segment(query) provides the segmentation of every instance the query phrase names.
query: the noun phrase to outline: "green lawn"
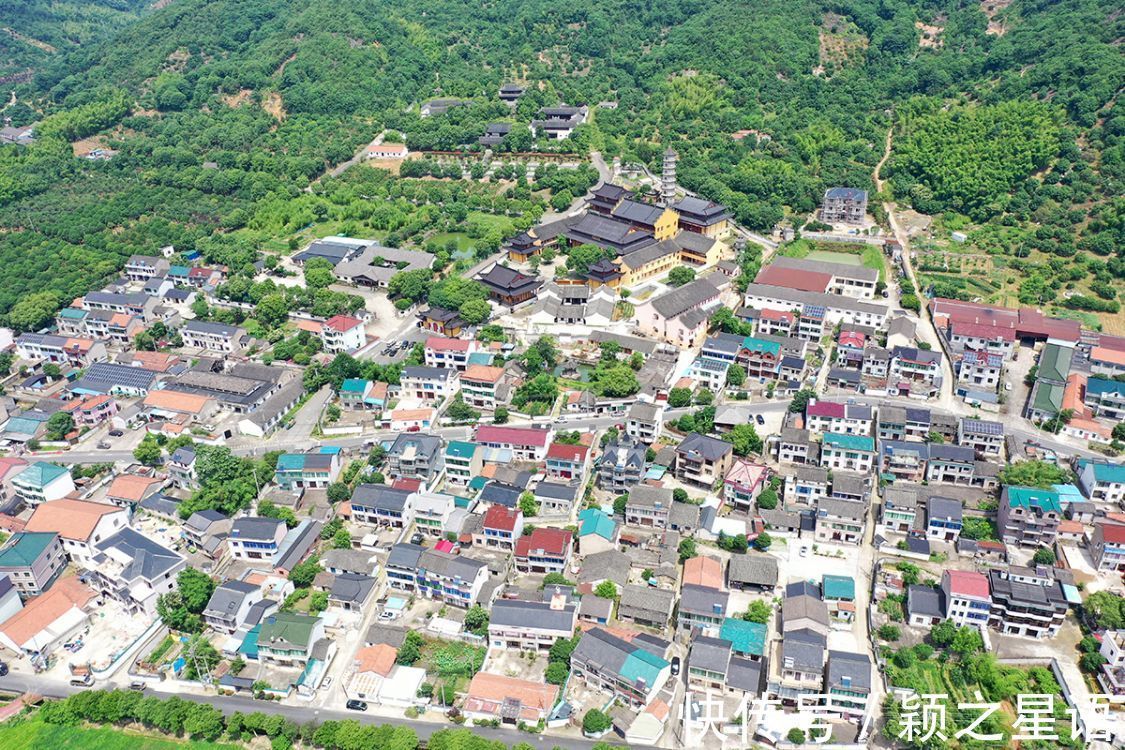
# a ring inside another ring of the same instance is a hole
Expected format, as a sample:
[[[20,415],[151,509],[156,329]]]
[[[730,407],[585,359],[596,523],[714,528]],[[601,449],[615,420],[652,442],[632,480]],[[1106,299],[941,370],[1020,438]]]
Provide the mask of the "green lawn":
[[[778,251],[781,256],[855,265],[861,265],[879,271],[879,280],[885,282],[886,274],[885,258],[880,247],[863,243],[847,244],[825,243],[800,239],[782,246]]]
[[[217,750],[221,748],[236,748],[236,745],[208,743],[157,737],[105,727],[90,728],[47,724],[35,718],[11,724],[0,725],[0,746],[6,750],[40,750],[44,748],[86,750]]]
[[[861,259],[853,254],[822,250],[816,250],[809,253],[806,258],[810,260],[814,260],[851,265],[862,265]]]

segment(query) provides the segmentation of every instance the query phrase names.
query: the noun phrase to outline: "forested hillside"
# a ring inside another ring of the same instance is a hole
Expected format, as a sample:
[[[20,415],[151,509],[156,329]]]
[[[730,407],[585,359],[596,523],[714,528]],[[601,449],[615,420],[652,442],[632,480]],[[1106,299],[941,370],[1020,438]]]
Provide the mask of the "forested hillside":
[[[25,80],[28,74],[48,63],[53,57],[77,47],[108,36],[139,18],[142,12],[152,4],[152,0],[5,0],[0,5],[0,81]]]
[[[650,163],[670,144],[681,153],[681,182],[731,206],[742,223],[764,231],[786,216],[810,211],[827,185],[872,187],[871,175],[892,125],[900,148],[886,167],[897,200],[925,212],[963,216],[1010,244],[1031,243],[1041,253],[1094,252],[1099,258],[1082,272],[1119,284],[1125,241],[1123,194],[1125,121],[1111,105],[1125,78],[1119,39],[1125,36],[1125,19],[1116,0],[1016,0],[1004,9],[965,0],[574,0],[564,3],[536,0],[176,0],[105,41],[53,56],[11,110],[32,106],[44,123],[32,148],[0,147],[0,223],[7,233],[0,256],[10,276],[0,293],[0,316],[26,291],[47,287],[64,299],[93,284],[131,252],[150,252],[160,244],[191,245],[219,232],[252,246],[275,240],[254,214],[292,201],[296,213],[304,188],[387,126],[402,131],[411,147],[448,148],[475,141],[484,123],[502,118],[525,123],[542,104],[613,102],[563,145]],[[96,134],[120,153],[108,164],[74,160],[69,143]],[[463,97],[472,103],[438,118],[420,118],[416,105],[433,96]],[[533,87],[514,113],[495,99],[498,85],[515,80]]]

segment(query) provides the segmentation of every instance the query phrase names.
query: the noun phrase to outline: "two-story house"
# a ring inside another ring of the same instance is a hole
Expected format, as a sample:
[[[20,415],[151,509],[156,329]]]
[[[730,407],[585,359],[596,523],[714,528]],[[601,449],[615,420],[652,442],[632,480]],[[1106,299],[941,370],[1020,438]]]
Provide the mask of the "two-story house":
[[[185,347],[227,354],[240,353],[247,340],[246,331],[239,327],[222,323],[194,320],[190,320],[179,330]]]
[[[999,457],[1003,450],[1005,436],[1003,423],[996,421],[965,418],[960,418],[958,425],[958,444],[973,449],[978,456],[993,457]]]
[[[550,601],[540,602],[499,599],[491,607],[488,630],[491,647],[519,651],[546,652],[560,639],[570,639],[577,624],[577,605],[569,602],[564,594],[551,595]]]
[[[260,586],[237,580],[228,580],[216,587],[202,613],[202,619],[210,627],[218,631],[232,634],[243,628],[256,604],[264,600],[264,594]]]
[[[522,536],[524,521],[521,511],[496,504],[489,506],[482,519],[481,527],[473,536],[473,545],[505,550],[510,552],[514,551],[516,542]]]
[[[569,563],[572,551],[573,533],[567,530],[547,527],[535,527],[530,534],[521,535],[516,543],[514,553],[516,570],[526,573],[564,573]]]
[[[874,469],[876,454],[874,440],[866,436],[832,433],[824,433],[820,454],[820,465],[831,470],[845,470],[861,473],[869,473]]]
[[[508,449],[512,451],[513,460],[518,460],[538,462],[544,460],[552,432],[547,429],[513,427],[489,425],[482,425],[477,429],[476,442],[489,448]]]
[[[28,532],[54,532],[59,535],[66,555],[77,567],[88,570],[94,565],[93,559],[98,553],[96,545],[129,525],[130,511],[113,505],[64,498],[43,503],[36,507],[24,529]]]
[[[589,453],[589,447],[581,444],[567,444],[556,441],[549,446],[546,455],[546,471],[548,477],[567,481],[580,479],[585,475]]]
[[[259,661],[282,666],[295,667],[306,665],[313,656],[314,647],[325,640],[325,622],[320,617],[290,612],[277,612],[266,617],[261,624],[257,645]]]
[[[354,490],[351,501],[351,511],[353,520],[359,523],[397,528],[408,526],[414,517],[414,505],[415,493],[406,490],[384,485],[368,484],[361,484]]]
[[[241,517],[233,522],[227,542],[232,558],[239,560],[259,560],[272,563],[280,549],[287,532],[286,524],[278,519],[259,517]]]
[[[330,446],[323,446],[313,451],[305,453],[284,453],[278,457],[275,472],[275,482],[285,490],[323,489],[336,480],[341,468],[341,452],[339,448]]]

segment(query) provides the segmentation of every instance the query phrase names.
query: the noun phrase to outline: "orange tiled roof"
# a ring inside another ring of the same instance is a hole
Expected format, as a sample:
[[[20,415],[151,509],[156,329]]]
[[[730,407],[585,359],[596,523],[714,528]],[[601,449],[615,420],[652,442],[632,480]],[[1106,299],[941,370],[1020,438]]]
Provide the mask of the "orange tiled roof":
[[[188,413],[199,413],[205,408],[210,400],[207,396],[167,390],[156,390],[149,393],[143,401],[145,407],[155,408]]]
[[[387,644],[379,644],[362,648],[355,653],[356,673],[372,672],[386,678],[394,668],[397,655],[396,649]]]
[[[48,627],[73,608],[83,608],[97,595],[81,583],[77,577],[71,576],[57,581],[48,592],[28,600],[20,611],[0,624],[0,629],[13,643],[22,646]]]
[[[686,560],[684,564],[684,574],[683,581],[684,585],[699,585],[714,589],[721,589],[723,581],[722,563],[717,559],[705,556],[698,556]]]
[[[89,539],[97,524],[103,516],[117,512],[125,512],[120,508],[108,504],[91,502],[67,498],[45,502],[37,506],[26,526],[26,531],[54,531],[64,538],[85,541]]]
[[[107,497],[118,498],[133,502],[139,502],[145,498],[148,490],[152,485],[162,484],[162,480],[152,477],[146,477],[125,474],[116,476],[111,483],[107,492]]]

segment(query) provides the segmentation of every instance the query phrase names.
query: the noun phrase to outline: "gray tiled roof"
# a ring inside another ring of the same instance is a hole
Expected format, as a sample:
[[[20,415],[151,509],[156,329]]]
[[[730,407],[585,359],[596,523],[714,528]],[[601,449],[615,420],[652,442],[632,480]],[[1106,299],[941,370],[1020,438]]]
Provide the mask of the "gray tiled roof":
[[[942,594],[940,590],[934,587],[919,585],[910,585],[907,592],[907,610],[910,615],[917,614],[936,617],[944,617],[944,609],[942,605]]]
[[[678,454],[697,454],[709,461],[716,461],[729,454],[733,449],[732,444],[712,437],[693,432],[686,436],[676,448]]]
[[[560,609],[552,609],[551,604],[546,602],[535,602],[501,599],[492,604],[489,624],[503,627],[544,629],[570,633],[575,626],[576,610],[575,605],[567,605]]]
[[[697,636],[692,640],[688,662],[689,669],[698,669],[716,673],[726,676],[731,658],[731,641],[703,636]]]
[[[868,655],[833,650],[828,653],[826,688],[831,689],[835,688],[839,689],[865,692],[870,690],[872,665]]]
[[[776,586],[778,579],[778,562],[773,556],[746,553],[742,555],[732,555],[728,567],[728,581],[760,586]]]

